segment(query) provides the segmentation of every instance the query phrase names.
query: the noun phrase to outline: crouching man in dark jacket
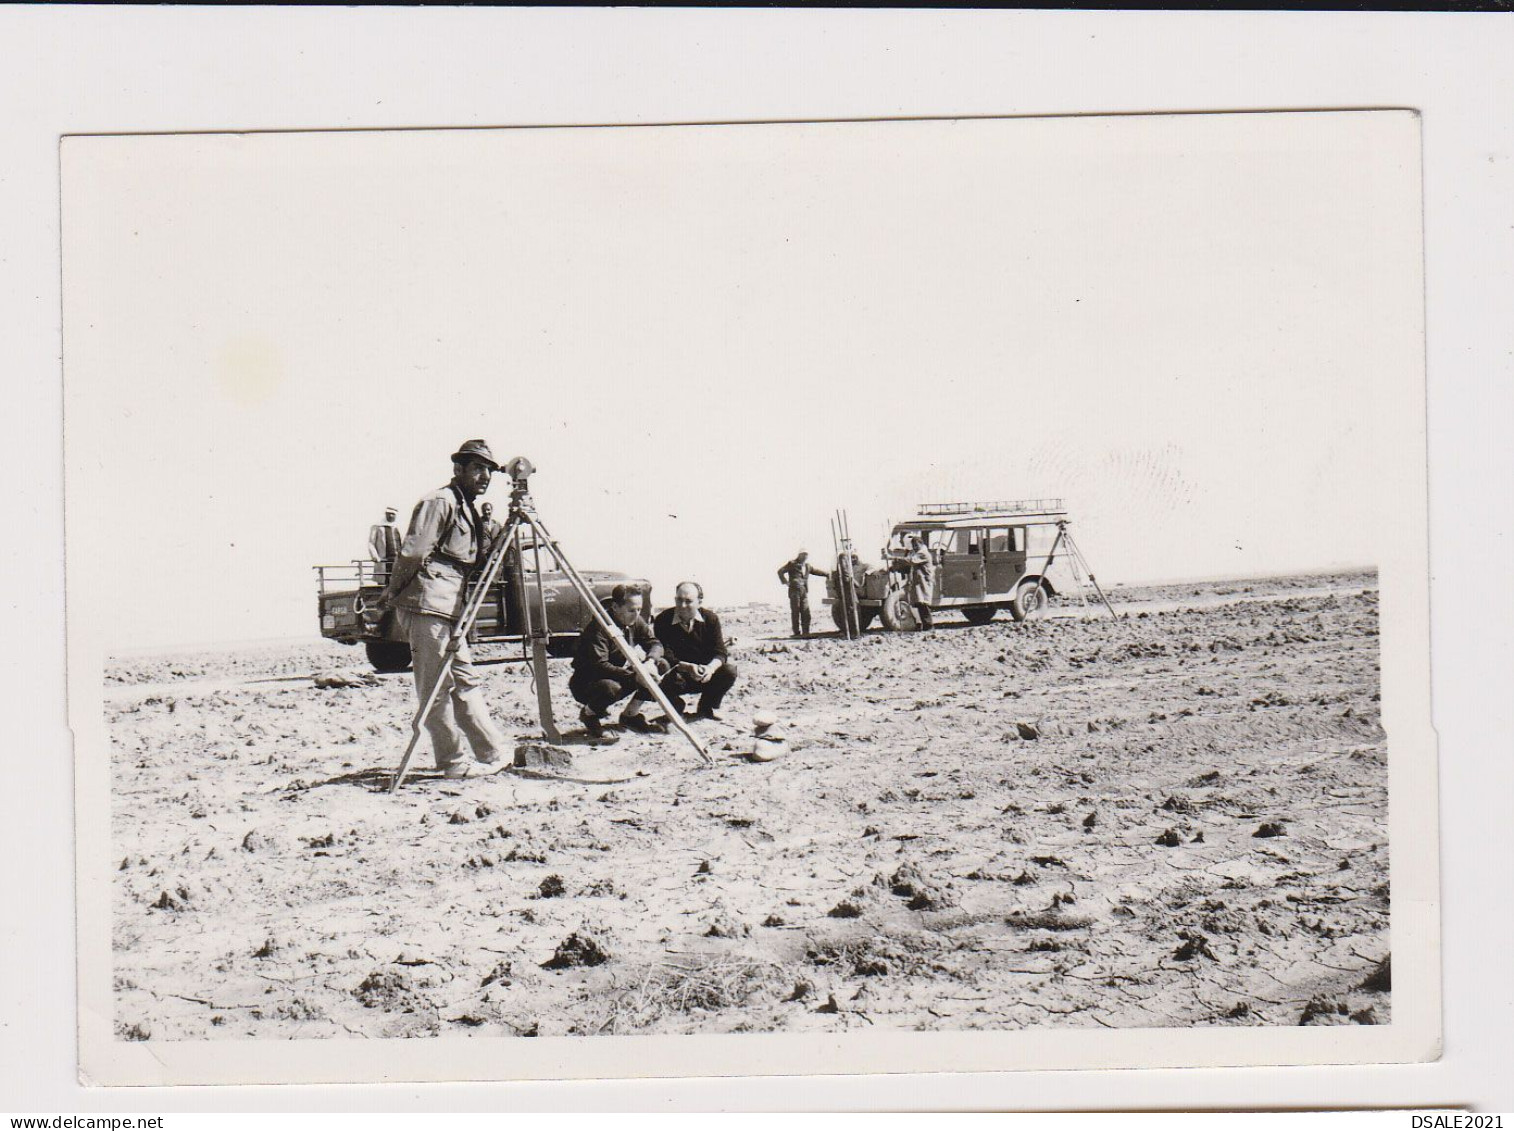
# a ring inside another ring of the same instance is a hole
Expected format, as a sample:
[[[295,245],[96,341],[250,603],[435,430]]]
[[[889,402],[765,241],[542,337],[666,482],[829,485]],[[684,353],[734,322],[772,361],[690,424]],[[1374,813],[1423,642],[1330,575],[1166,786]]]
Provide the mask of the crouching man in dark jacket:
[[[604,716],[612,705],[629,695],[631,699],[622,710],[619,721],[625,728],[644,733],[666,733],[667,723],[663,720],[648,721],[642,714],[645,703],[653,697],[642,685],[618,646],[596,619],[591,619],[581,632],[575,651],[568,690],[581,705],[580,718],[591,737],[602,737]],[[660,676],[668,672],[668,664],[663,658],[663,648],[642,616],[643,597],[640,592],[617,584],[605,609],[625,641],[634,649],[639,649],[649,666]]]
[[[674,704],[681,704],[683,695],[698,693],[700,697],[695,719],[719,720],[718,708],[737,678],[737,668],[729,659],[720,620],[714,612],[702,608],[703,590],[697,582],[685,581],[675,589],[675,605],[659,614],[654,621],[655,634],[674,666],[660,686]]]

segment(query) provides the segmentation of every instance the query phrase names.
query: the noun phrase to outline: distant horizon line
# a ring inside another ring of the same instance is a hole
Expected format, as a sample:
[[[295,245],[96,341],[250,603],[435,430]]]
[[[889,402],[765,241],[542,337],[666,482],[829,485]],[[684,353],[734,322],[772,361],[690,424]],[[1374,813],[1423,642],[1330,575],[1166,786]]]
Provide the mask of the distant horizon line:
[[[229,649],[240,651],[260,647],[279,645],[326,643],[327,639],[317,634],[258,638],[241,638],[215,641],[183,642],[114,649],[106,653],[106,659],[161,654],[180,654]],[[1111,583],[1107,588],[1140,588],[1203,583],[1210,584],[1264,581],[1293,577],[1317,577],[1351,573],[1377,573],[1377,565],[1344,564],[1313,568],[1249,573],[1242,575],[1176,577],[1163,579]],[[716,611],[760,607],[781,608],[781,602],[763,600],[712,606]]]

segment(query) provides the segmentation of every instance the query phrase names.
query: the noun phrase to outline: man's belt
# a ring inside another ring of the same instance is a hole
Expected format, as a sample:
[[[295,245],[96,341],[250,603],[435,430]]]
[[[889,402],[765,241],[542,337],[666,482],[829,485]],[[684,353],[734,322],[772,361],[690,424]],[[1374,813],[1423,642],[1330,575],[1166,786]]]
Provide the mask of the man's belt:
[[[466,572],[474,567],[474,562],[465,562],[445,554],[437,553],[433,553],[430,558],[431,561],[440,562],[444,564],[449,565],[461,572]]]

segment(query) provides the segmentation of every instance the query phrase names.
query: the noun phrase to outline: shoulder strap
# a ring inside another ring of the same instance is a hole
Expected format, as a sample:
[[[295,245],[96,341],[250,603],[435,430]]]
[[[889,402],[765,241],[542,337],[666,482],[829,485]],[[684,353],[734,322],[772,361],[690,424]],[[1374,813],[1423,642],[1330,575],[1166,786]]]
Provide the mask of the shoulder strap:
[[[481,521],[470,499],[467,498],[454,481],[448,484],[459,509],[467,518],[472,539],[474,564],[477,565],[482,552],[483,542],[481,531]]]

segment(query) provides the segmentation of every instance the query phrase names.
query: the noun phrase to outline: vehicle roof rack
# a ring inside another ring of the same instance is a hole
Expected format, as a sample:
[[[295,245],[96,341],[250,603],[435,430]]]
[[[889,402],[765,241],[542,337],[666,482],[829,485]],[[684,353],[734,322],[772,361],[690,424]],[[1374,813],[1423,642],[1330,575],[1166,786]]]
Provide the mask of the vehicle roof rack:
[[[984,515],[1007,516],[1013,515],[1059,513],[1065,511],[1064,499],[1057,497],[1029,499],[920,504],[918,510],[918,517],[945,518]]]

